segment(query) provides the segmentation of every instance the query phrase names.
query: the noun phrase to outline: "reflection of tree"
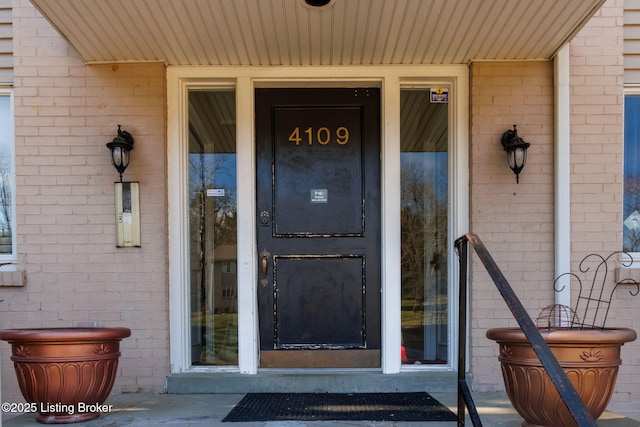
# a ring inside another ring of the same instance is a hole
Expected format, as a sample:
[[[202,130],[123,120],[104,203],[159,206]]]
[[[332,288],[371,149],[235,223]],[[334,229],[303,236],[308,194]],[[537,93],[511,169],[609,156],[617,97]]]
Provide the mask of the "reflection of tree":
[[[13,212],[13,196],[12,192],[13,174],[13,170],[11,166],[11,156],[4,149],[0,153],[0,254],[9,254],[13,253],[13,249],[11,223]]]
[[[640,175],[636,174],[625,174],[624,191],[624,196],[623,221],[636,211],[640,213]],[[633,229],[623,226],[624,242],[623,246],[625,251],[634,252],[640,252],[640,229],[637,228]]]
[[[237,218],[234,186],[227,185],[225,189],[219,182],[232,182],[236,179],[225,166],[225,154],[191,154],[189,160],[189,178],[191,241],[191,261],[197,261],[198,265],[192,267],[199,271],[200,289],[202,297],[201,305],[207,304],[204,298],[207,280],[208,262],[213,262],[213,251],[216,246],[236,243]],[[207,189],[212,189],[219,185],[225,190],[224,196],[207,196]]]
[[[205,153],[189,155],[189,206],[191,262],[191,291],[192,313],[199,313],[196,318],[201,342],[204,353],[214,355],[213,334],[224,325],[217,325],[212,316],[214,310],[212,290],[208,285],[213,282],[215,255],[214,249],[223,245],[235,245],[237,233],[237,215],[235,193],[235,174],[225,166],[229,159],[235,159],[235,154]],[[208,195],[206,190],[223,189],[224,195]],[[222,342],[215,345],[222,347]]]
[[[12,193],[12,178],[11,157],[4,152],[0,153],[0,237],[9,239],[12,234]],[[3,241],[0,245],[0,253],[12,253],[12,246],[10,243],[6,244]]]
[[[439,296],[446,296],[446,269],[447,255],[446,251],[447,231],[447,201],[446,176],[442,179],[432,170],[427,170],[419,161],[403,162],[401,180],[401,197],[402,295],[404,304],[411,303],[413,312],[423,323],[425,303],[438,304]]]
[[[191,224],[199,224],[201,241],[211,240],[212,245],[235,244],[236,240],[236,208],[235,193],[230,185],[226,187],[224,196],[207,196],[207,189],[213,189],[218,184],[221,188],[225,187],[215,181],[232,182],[236,179],[225,165],[225,155],[217,154],[191,154],[190,159],[190,210]],[[211,229],[211,235],[204,233],[206,229]]]

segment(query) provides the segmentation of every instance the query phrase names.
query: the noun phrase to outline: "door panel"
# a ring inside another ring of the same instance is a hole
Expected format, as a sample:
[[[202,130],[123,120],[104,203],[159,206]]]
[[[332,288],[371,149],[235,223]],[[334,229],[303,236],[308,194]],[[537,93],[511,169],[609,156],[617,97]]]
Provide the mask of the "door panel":
[[[353,125],[360,122],[360,108],[346,107],[321,108],[277,107],[274,110],[275,140],[284,142],[275,145],[274,166],[275,175],[274,208],[275,235],[363,235],[363,205],[356,202],[362,199],[362,151],[360,129]],[[341,140],[342,144],[334,137],[339,128],[346,135]],[[290,139],[302,138],[298,145]],[[328,123],[335,123],[336,127],[330,130]],[[296,128],[299,135],[291,137]]]
[[[366,345],[365,328],[365,309],[366,287],[364,280],[364,256],[316,256],[296,257],[275,257],[274,273],[276,282],[274,308],[276,314],[275,349],[316,347],[327,348],[362,348]],[[328,300],[334,304],[331,308],[325,307]]]
[[[256,89],[256,100],[258,246],[260,263],[258,296],[261,360],[261,366],[304,367],[379,366],[380,344],[380,151],[379,89]]]

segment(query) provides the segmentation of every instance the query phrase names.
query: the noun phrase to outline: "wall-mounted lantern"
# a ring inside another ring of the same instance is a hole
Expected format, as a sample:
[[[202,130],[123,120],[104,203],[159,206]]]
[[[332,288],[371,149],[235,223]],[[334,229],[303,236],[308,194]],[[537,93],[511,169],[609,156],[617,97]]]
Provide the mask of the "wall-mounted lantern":
[[[112,141],[106,144],[110,150],[112,163],[120,175],[120,182],[115,183],[116,233],[116,247],[140,247],[140,220],[139,197],[139,182],[123,182],[122,176],[129,164],[130,158],[130,152],[133,148],[134,140],[130,133],[121,129],[121,125],[118,125],[118,134]]]
[[[516,125],[514,124],[512,130],[508,130],[502,134],[502,145],[507,154],[508,165],[516,175],[516,182],[519,183],[519,174],[524,167],[526,162],[526,156],[527,150],[530,144],[523,140],[517,133]]]
[[[118,134],[112,141],[106,144],[110,150],[112,163],[120,175],[120,182],[122,182],[122,175],[128,166],[130,159],[130,152],[133,148],[134,140],[132,136],[129,132],[121,130],[121,125],[118,125]]]

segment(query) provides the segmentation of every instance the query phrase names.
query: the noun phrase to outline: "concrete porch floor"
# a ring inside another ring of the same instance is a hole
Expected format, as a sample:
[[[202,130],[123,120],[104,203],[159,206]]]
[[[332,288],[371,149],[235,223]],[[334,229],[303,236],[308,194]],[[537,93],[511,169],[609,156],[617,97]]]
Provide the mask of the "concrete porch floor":
[[[112,394],[105,404],[112,405],[111,412],[103,413],[99,419],[83,423],[69,424],[73,426],[100,427],[119,427],[123,426],[142,427],[155,426],[188,427],[221,426],[230,427],[327,427],[331,426],[342,427],[372,426],[379,427],[415,427],[419,426],[442,427],[456,427],[456,422],[379,422],[361,421],[339,422],[321,422],[279,421],[265,422],[221,423],[224,417],[243,396],[243,394],[219,394]],[[483,425],[487,427],[499,426],[508,427],[520,427],[522,420],[512,407],[506,395],[502,393],[473,393],[473,397]],[[611,412],[605,412],[597,422],[599,427],[640,427],[640,421],[630,419]],[[2,425],[6,427],[34,427],[43,425],[36,422],[34,414],[25,414],[4,421]],[[456,413],[457,397],[456,393],[432,392],[432,396]],[[466,426],[473,426],[467,417]]]

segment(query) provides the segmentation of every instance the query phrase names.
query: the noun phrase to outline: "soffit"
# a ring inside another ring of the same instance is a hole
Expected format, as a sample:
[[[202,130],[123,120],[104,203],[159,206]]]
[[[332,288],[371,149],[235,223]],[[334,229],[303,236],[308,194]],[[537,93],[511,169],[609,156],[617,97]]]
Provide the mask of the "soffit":
[[[329,8],[311,9],[299,0],[30,0],[87,63],[138,61],[164,61],[167,65],[254,66],[425,64],[463,64],[478,60],[509,60],[548,59],[581,28],[606,0],[335,0]]]

